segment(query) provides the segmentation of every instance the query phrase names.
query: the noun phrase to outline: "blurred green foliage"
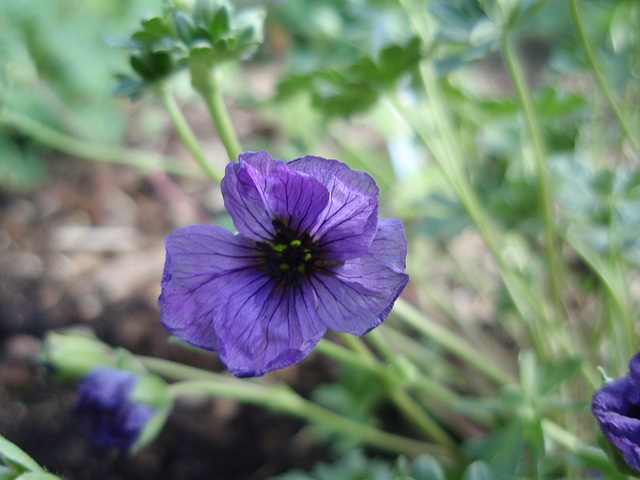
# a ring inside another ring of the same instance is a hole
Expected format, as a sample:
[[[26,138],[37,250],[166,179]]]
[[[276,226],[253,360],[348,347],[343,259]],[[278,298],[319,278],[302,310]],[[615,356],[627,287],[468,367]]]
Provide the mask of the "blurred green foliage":
[[[434,347],[428,360],[407,350],[400,352],[430,379],[435,370],[459,372],[444,379],[488,418],[481,440],[460,441],[471,463],[447,470],[430,457],[390,464],[353,452],[333,465],[319,465],[311,474],[292,472],[279,479],[414,479],[573,478],[602,467],[603,456],[558,453],[542,430],[545,418],[571,418],[567,425],[580,424],[580,435],[590,436],[594,427],[587,419],[586,386],[577,379],[587,368],[605,364],[619,369],[637,347],[637,299],[630,286],[640,264],[640,179],[637,147],[618,121],[625,117],[636,134],[640,129],[638,80],[640,4],[637,0],[596,0],[580,2],[587,34],[603,72],[603,79],[594,79],[589,57],[579,43],[570,3],[541,0],[293,0],[282,2],[200,0],[175,2],[97,1],[50,0],[44,8],[38,0],[0,1],[0,107],[15,110],[73,137],[99,142],[123,142],[127,118],[112,92],[136,98],[171,86],[178,72],[188,73],[197,91],[213,68],[230,64],[240,78],[239,61],[256,52],[247,69],[277,64],[276,88],[266,95],[254,95],[241,81],[229,80],[231,97],[270,127],[271,135],[255,134],[250,141],[282,158],[328,153],[372,174],[381,186],[383,216],[400,216],[407,228],[413,300],[487,356],[506,346],[511,356],[492,359],[519,374],[519,385],[488,386]],[[316,388],[314,400],[350,418],[371,425],[388,398],[376,378],[345,367],[332,383]],[[26,193],[47,177],[41,148],[17,128],[5,128],[0,131],[0,181],[3,186]],[[506,39],[513,40],[531,95],[531,107],[540,128],[545,151],[537,152],[505,53]],[[561,246],[563,292],[548,292],[548,273],[554,266],[544,254],[549,227]],[[555,224],[546,226],[537,157],[543,154]],[[486,232],[495,233],[500,242],[489,268],[485,259]],[[550,343],[567,330],[578,351],[568,351],[562,340],[549,347],[536,343],[535,335]],[[620,105],[621,115],[614,111],[599,81],[612,85],[612,98]],[[452,420],[426,398],[426,409],[438,419]],[[480,247],[462,235],[473,229],[485,237]],[[442,124],[451,124],[449,139]],[[417,341],[418,349],[434,345]],[[475,309],[486,312],[480,321]]]
[[[87,1],[80,4],[72,0],[52,0],[45,3],[37,0],[0,1],[0,107],[19,111],[47,125],[81,138],[95,141],[122,142],[127,118],[113,100],[114,74],[126,68],[126,60],[115,50],[108,45],[108,39],[127,31],[150,9],[149,2],[142,0]],[[3,127],[0,131],[0,185],[20,191],[32,191],[46,176],[46,163],[41,155],[41,151],[19,132]]]

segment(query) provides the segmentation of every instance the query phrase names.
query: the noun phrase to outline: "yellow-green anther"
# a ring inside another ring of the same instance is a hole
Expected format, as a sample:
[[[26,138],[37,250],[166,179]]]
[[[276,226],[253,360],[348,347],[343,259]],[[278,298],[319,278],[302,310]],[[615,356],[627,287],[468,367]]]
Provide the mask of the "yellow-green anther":
[[[287,263],[283,263],[279,265],[280,270],[286,270],[290,269],[290,265],[286,264]]]
[[[304,258],[304,261],[308,261],[311,260],[312,256],[311,253],[307,253]]]
[[[275,251],[279,253],[282,253],[287,247],[287,245],[283,244],[278,244],[276,245],[272,245],[271,248]]]
[[[294,247],[298,247],[301,246],[301,241],[297,239],[290,241],[290,245]]]
[[[297,271],[301,273],[305,273],[305,266],[304,264],[297,266]]]

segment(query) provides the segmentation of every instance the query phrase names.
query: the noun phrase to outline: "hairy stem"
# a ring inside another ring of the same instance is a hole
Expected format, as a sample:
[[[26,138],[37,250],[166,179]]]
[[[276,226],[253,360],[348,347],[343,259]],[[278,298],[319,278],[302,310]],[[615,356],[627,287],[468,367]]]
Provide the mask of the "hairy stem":
[[[159,88],[159,94],[173,124],[177,132],[184,144],[196,160],[204,172],[216,183],[220,183],[222,176],[212,164],[203,151],[196,137],[185,118],[180,108],[174,98],[165,86]]]
[[[202,67],[192,69],[192,84],[204,99],[219,136],[224,146],[230,161],[237,161],[242,150],[221,93],[219,86],[219,73],[214,69]]]

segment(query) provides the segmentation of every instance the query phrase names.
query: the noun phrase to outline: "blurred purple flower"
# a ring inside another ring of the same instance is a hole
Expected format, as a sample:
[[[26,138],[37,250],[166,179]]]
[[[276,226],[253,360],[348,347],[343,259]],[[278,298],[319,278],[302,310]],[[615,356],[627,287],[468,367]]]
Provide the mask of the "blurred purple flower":
[[[154,414],[154,410],[148,406],[132,401],[131,395],[139,379],[136,374],[105,366],[101,366],[92,370],[78,387],[75,412],[86,419],[89,427],[91,441],[94,447],[102,449],[114,449],[127,450],[135,444],[142,430]]]
[[[626,463],[636,471],[640,471],[640,353],[631,359],[629,366],[630,375],[607,382],[604,386],[595,392],[592,401],[592,410],[604,435],[622,454]]]
[[[221,360],[234,375],[241,377],[256,376],[297,363],[309,354],[328,329],[360,336],[377,326],[386,318],[409,278],[404,272],[407,244],[403,226],[398,219],[378,219],[378,186],[368,174],[355,171],[338,161],[308,156],[286,163],[263,151],[242,153],[238,163],[229,163],[221,187],[225,204],[239,233],[234,234],[218,226],[198,225],[179,229],[169,235],[166,242],[167,253],[159,302],[162,322],[168,331],[190,344],[219,352]]]

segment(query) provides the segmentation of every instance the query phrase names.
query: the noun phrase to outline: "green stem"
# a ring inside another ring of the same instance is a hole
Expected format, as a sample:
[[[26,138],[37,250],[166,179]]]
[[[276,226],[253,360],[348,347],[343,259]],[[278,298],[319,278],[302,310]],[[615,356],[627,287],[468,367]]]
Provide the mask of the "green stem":
[[[225,381],[232,382],[237,381],[235,378],[197,368],[168,360],[152,357],[137,355],[135,358],[148,370],[161,376],[171,380],[204,381]]]
[[[318,352],[336,360],[343,364],[365,371],[380,378],[385,381],[404,381],[410,387],[423,392],[446,405],[451,405],[460,401],[456,393],[428,377],[418,374],[409,376],[405,379],[398,379],[394,373],[378,362],[373,362],[364,358],[356,353],[346,348],[340,346],[328,340],[324,339],[318,343],[316,350]]]
[[[342,341],[347,347],[356,352],[362,357],[368,361],[373,363],[377,362],[375,356],[364,343],[361,339],[350,334],[340,333],[339,336]]]
[[[578,4],[578,0],[568,0],[572,19],[576,30],[581,47],[588,63],[594,75],[600,89],[604,95],[608,104],[623,130],[625,135],[632,144],[636,150],[640,150],[640,142],[634,134],[619,108],[600,66],[595,56],[586,32]]]
[[[318,351],[347,365],[358,368],[378,377],[385,386],[389,397],[404,416],[429,438],[454,451],[458,449],[457,444],[446,431],[423,410],[415,402],[405,391],[400,373],[389,369],[373,357],[364,356],[323,339],[317,346]],[[437,392],[442,394],[444,386]],[[452,398],[447,395],[447,399]]]
[[[191,153],[205,173],[216,183],[220,183],[222,176],[212,164],[203,151],[196,137],[185,118],[180,108],[174,98],[166,87],[162,86],[159,90],[159,94],[177,132],[184,144]]]
[[[461,337],[430,320],[414,307],[401,298],[396,301],[395,307],[391,312],[401,317],[405,322],[413,327],[421,333],[434,341],[453,354],[466,361],[468,365],[499,385],[505,385],[517,383],[516,379],[509,374],[503,367],[496,365],[492,363],[491,357],[482,355],[475,350],[473,346],[464,341]]]
[[[152,357],[137,356],[137,358],[147,370],[169,379],[182,381],[171,386],[174,395],[205,394],[216,397],[223,397],[267,407],[277,412],[289,414],[311,421],[336,432],[356,439],[364,443],[390,452],[417,455],[421,453],[448,454],[445,450],[435,445],[392,434],[349,420],[304,399],[288,388],[282,387],[268,387],[166,360]],[[342,348],[334,344],[338,349]]]
[[[402,365],[400,364],[399,357],[396,353],[392,351],[386,343],[381,337],[379,329],[374,329],[367,334],[367,338],[369,341],[384,359],[387,363],[400,372],[402,369]]]
[[[341,346],[325,338],[322,338],[314,350],[343,364],[369,373],[378,376],[386,376],[387,372],[386,369],[380,368],[379,364],[351,350]]]
[[[65,134],[32,119],[20,113],[4,108],[0,108],[0,124],[16,130],[42,144],[65,153],[70,156],[96,161],[100,161],[128,166],[146,172],[155,172],[159,171],[187,177],[200,178],[201,174],[196,170],[180,164],[178,160],[174,160],[148,153],[109,145],[99,144],[78,139]]]
[[[304,399],[287,387],[281,386],[266,386],[238,380],[232,381],[225,379],[224,381],[204,380],[194,380],[175,383],[170,388],[173,395],[177,396],[193,396],[204,395],[216,398],[227,398],[268,408],[276,413],[290,415],[300,418],[341,435],[353,438],[364,444],[394,453],[407,454],[414,456],[424,453],[446,455],[446,451],[438,446],[397,435],[388,433],[370,426],[359,423],[344,417]]]
[[[615,317],[611,315],[609,328],[614,331],[620,331],[619,326],[620,320],[627,329],[625,336],[625,343],[622,343],[618,346],[625,347],[631,351],[635,351],[634,344],[634,340],[638,337],[633,332],[635,323],[629,311],[625,292],[627,291],[625,278],[621,273],[621,267],[620,262],[616,262],[612,265],[604,260],[600,255],[595,252],[584,242],[580,240],[578,235],[569,230],[563,235],[566,242],[581,258],[592,270],[598,277],[604,286],[606,294],[611,306],[617,314]],[[618,355],[623,363],[629,355]],[[592,382],[592,386],[597,387],[599,382]]]
[[[436,79],[431,68],[424,61],[420,64],[419,71],[425,94],[425,99],[434,129],[427,128],[407,110],[396,97],[391,99],[401,115],[413,129],[433,156],[445,178],[465,209],[469,217],[483,238],[497,265],[502,280],[522,319],[527,327],[537,351],[542,355],[554,353],[550,339],[556,340],[567,355],[575,355],[575,346],[560,324],[550,321],[545,303],[538,293],[533,291],[520,273],[509,266],[503,257],[499,235],[461,169],[461,153],[454,134],[454,129]],[[415,29],[427,47],[432,44],[433,38],[432,31],[424,15],[417,10],[423,8],[412,0],[400,0],[410,17]],[[597,376],[593,370],[584,365],[582,373],[590,384],[597,383]]]
[[[562,303],[560,295],[562,285],[560,267],[561,263],[557,245],[555,230],[554,208],[546,162],[547,156],[545,150],[543,138],[529,89],[526,84],[520,63],[517,57],[508,31],[504,31],[502,37],[502,53],[513,83],[521,109],[523,113],[533,148],[538,184],[539,200],[542,210],[545,235],[545,247],[551,294],[558,312],[562,312]]]
[[[192,84],[201,95],[205,101],[208,108],[216,129],[228,155],[230,161],[237,161],[242,150],[226,107],[219,86],[218,74],[215,70],[210,70],[205,73],[194,74],[195,81],[192,80]]]
[[[459,457],[462,457],[462,453],[460,452],[456,441],[443,429],[441,425],[431,418],[402,387],[401,385],[393,385],[388,387],[388,394],[394,404],[405,417],[412,422],[412,424],[425,434],[426,436],[439,444],[448,448]]]
[[[572,433],[564,429],[555,423],[547,419],[542,419],[541,424],[543,430],[546,435],[587,463],[590,466],[594,466],[598,468],[603,472],[619,476],[619,472],[607,457],[603,451],[583,443],[584,442]]]

